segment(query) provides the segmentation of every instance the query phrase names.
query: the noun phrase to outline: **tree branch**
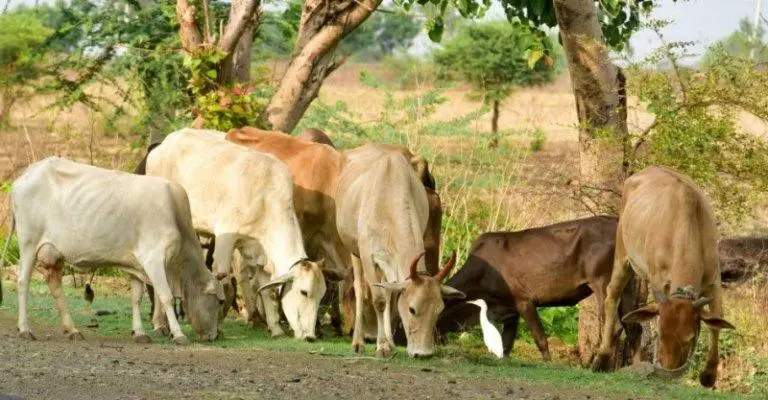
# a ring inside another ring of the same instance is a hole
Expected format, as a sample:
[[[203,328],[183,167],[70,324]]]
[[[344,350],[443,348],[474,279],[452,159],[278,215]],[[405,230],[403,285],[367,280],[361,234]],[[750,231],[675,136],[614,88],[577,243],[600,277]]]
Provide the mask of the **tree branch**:
[[[204,15],[205,29],[205,40],[206,44],[210,44],[213,42],[212,39],[211,22],[209,6],[209,0],[202,0],[203,6]]]
[[[254,14],[260,5],[260,0],[250,0],[245,3],[245,5],[237,16],[229,21],[224,32],[219,41],[218,46],[219,49],[227,53],[232,52],[237,44],[242,34],[253,20]]]
[[[194,53],[202,44],[202,38],[196,24],[195,7],[190,4],[188,0],[177,0],[176,7],[176,12],[177,18],[180,24],[179,33],[182,46],[184,50],[190,53]]]

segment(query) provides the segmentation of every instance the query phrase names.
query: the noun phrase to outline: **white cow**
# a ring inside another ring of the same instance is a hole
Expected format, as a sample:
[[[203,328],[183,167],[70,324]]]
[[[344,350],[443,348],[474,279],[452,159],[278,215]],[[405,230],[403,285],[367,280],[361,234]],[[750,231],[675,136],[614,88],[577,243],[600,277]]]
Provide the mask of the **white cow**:
[[[56,157],[51,157],[33,164],[14,182],[11,194],[12,208],[11,230],[16,229],[20,251],[19,296],[19,317],[18,328],[22,337],[34,339],[29,327],[27,304],[30,278],[37,261],[42,264],[45,278],[55,302],[65,330],[71,339],[83,339],[82,335],[75,327],[67,308],[61,286],[64,261],[78,268],[91,269],[107,266],[116,266],[132,276],[133,312],[133,333],[135,341],[144,342],[148,340],[142,328],[139,306],[143,292],[142,281],[152,284],[168,317],[168,323],[175,343],[184,345],[187,341],[173,313],[171,288],[183,298],[193,327],[203,340],[214,340],[218,334],[218,316],[224,295],[221,287],[204,265],[201,248],[192,226],[187,196],[180,186],[166,180],[107,170]],[[166,328],[156,325],[156,329]]]
[[[273,265],[273,280],[267,286],[280,286],[288,284],[281,298],[282,307],[296,338],[311,340],[315,339],[315,324],[320,301],[326,290],[321,261],[317,263],[308,261],[293,204],[293,182],[289,169],[275,157],[252,150],[225,140],[223,132],[187,128],[172,133],[147,156],[146,174],[164,177],[181,185],[189,195],[194,229],[201,233],[215,236],[214,272],[219,280],[231,275],[232,254],[236,248],[243,257],[244,270],[256,274],[264,268],[263,257]],[[274,307],[265,307],[267,311],[267,322],[273,335],[283,334],[279,324],[279,315]],[[264,292],[261,298],[269,304],[268,293]]]

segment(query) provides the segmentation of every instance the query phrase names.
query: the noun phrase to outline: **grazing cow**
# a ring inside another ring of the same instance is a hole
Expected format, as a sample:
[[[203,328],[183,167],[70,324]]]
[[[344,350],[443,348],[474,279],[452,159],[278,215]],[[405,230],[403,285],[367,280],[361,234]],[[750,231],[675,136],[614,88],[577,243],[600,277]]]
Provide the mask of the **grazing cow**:
[[[428,356],[434,353],[434,333],[437,317],[444,307],[443,297],[464,297],[462,293],[441,283],[442,279],[447,276],[455,261],[455,254],[442,270],[434,277],[427,276],[424,262],[420,260],[424,253],[423,237],[428,217],[428,203],[424,187],[405,158],[379,145],[369,144],[345,153],[347,161],[340,177],[336,196],[338,228],[341,239],[353,255],[352,260],[356,298],[355,326],[353,336],[353,349],[358,352],[364,351],[362,327],[363,295],[363,279],[370,283],[373,303],[377,318],[377,356],[390,356],[394,348],[391,323],[391,293],[401,293],[396,304],[406,332],[408,354],[412,356]],[[377,268],[383,276],[383,282],[377,281]]]
[[[706,364],[700,375],[700,384],[711,388],[716,381],[718,361],[718,337],[720,329],[733,329],[732,325],[723,319],[721,284],[718,262],[717,231],[714,214],[710,203],[690,178],[672,169],[664,167],[650,167],[626,179],[624,183],[620,216],[616,237],[615,261],[605,300],[601,346],[592,366],[594,370],[602,371],[607,369],[614,344],[614,324],[619,296],[633,270],[641,277],[648,280],[657,302],[633,311],[623,318],[623,322],[636,323],[658,317],[659,341],[654,363],[656,374],[672,377],[679,376],[685,372],[695,351],[702,320],[710,329],[710,342]],[[706,304],[710,310],[703,310]]]
[[[201,248],[192,226],[188,199],[182,187],[165,179],[144,177],[88,166],[57,157],[51,157],[29,166],[22,176],[14,182],[11,194],[12,206],[12,231],[15,224],[20,251],[19,296],[19,331],[23,338],[34,339],[28,323],[27,306],[30,278],[37,261],[43,265],[43,273],[55,302],[65,330],[71,339],[82,339],[82,335],[74,325],[66,305],[61,286],[64,262],[83,269],[92,269],[114,265],[132,276],[133,333],[135,341],[148,342],[142,327],[139,305],[144,291],[141,281],[152,283],[157,292],[159,300],[168,316],[167,323],[175,343],[182,344],[187,342],[173,313],[173,291],[184,299],[192,326],[203,340],[214,340],[218,335],[218,317],[224,294],[220,285],[204,267]],[[155,330],[165,330],[165,321],[155,320]]]
[[[308,141],[327,145],[335,148],[334,144],[328,136],[323,132],[317,129],[313,128],[308,128],[303,131],[298,137],[299,138]]]
[[[617,218],[610,216],[598,216],[513,232],[496,232],[484,233],[474,241],[465,264],[446,284],[466,294],[469,299],[484,299],[488,306],[488,318],[503,325],[503,347],[505,356],[511,352],[516,335],[520,315],[525,320],[544,359],[551,360],[545,333],[537,312],[537,307],[545,307],[574,305],[593,293],[597,296],[598,304],[602,304],[612,269]],[[438,322],[438,330],[442,336],[448,332],[458,331],[477,324],[479,310],[477,306],[458,301],[449,301]]]
[[[339,175],[345,160],[343,156],[331,147],[299,139],[282,133],[265,131],[249,127],[230,130],[226,136],[227,140],[260,152],[271,154],[283,162],[290,170],[293,180],[293,208],[296,212],[307,252],[313,258],[323,258],[328,265],[325,269],[327,278],[332,282],[344,278],[349,257],[348,252],[339,238],[336,226],[336,205],[335,196]],[[334,325],[340,333],[340,321],[338,315],[338,301],[331,304],[331,314],[335,316]]]
[[[308,260],[293,206],[293,184],[289,170],[273,156],[253,151],[226,141],[222,132],[186,128],[172,133],[147,156],[146,171],[148,175],[162,176],[181,185],[189,195],[194,228],[201,234],[215,237],[216,244],[213,256],[213,270],[218,279],[231,277],[233,252],[236,248],[244,260],[241,269],[255,273],[264,269],[263,259],[274,265],[273,281],[265,286],[272,287],[287,285],[281,301],[282,307],[296,338],[314,340],[318,305],[326,290],[321,261],[316,263]],[[272,335],[279,335],[283,333],[279,325],[279,314],[272,312],[266,315]]]

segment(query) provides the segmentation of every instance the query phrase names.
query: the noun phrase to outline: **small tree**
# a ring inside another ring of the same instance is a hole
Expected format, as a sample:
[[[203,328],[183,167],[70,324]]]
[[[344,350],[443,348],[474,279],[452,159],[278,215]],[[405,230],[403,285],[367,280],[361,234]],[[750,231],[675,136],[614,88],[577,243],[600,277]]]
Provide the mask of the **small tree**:
[[[754,26],[746,19],[742,19],[739,24],[739,29],[735,31],[708,49],[703,58],[702,63],[707,68],[717,61],[718,57],[718,46],[721,46],[723,51],[727,54],[735,57],[752,58],[755,63],[763,63],[768,62],[768,45],[766,42],[765,29],[762,25]]]
[[[0,126],[7,124],[9,119],[12,105],[28,93],[23,82],[30,79],[34,79],[38,73],[33,50],[42,43],[52,31],[44,26],[31,10],[19,10],[13,12],[0,15]]]
[[[456,37],[449,41],[442,50],[435,53],[434,60],[450,75],[457,74],[472,86],[471,96],[482,100],[484,104],[492,106],[492,114],[491,129],[494,135],[490,146],[495,147],[498,141],[497,135],[500,104],[509,97],[515,88],[530,86],[552,81],[556,75],[551,56],[536,58],[531,56],[529,49],[533,40],[532,33],[526,26],[520,25],[514,26],[507,22],[491,22],[480,24],[470,24],[463,28]]]

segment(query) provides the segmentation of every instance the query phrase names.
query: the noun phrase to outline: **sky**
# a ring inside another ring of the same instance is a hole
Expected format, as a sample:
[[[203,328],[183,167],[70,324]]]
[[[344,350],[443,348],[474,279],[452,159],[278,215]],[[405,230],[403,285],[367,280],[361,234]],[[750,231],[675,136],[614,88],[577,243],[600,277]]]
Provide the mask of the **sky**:
[[[707,46],[726,36],[738,28],[739,21],[745,17],[751,20],[754,15],[756,0],[682,0],[675,2],[671,0],[660,0],[660,6],[653,11],[653,18],[673,20],[672,24],[663,30],[665,40],[672,41],[692,41],[696,43],[691,49],[692,53],[701,55]],[[630,43],[634,51],[634,58],[639,59],[651,52],[659,46],[659,42],[654,33],[647,31],[640,31],[633,36]],[[430,46],[429,40],[423,33],[416,43],[413,53],[425,53]],[[493,8],[489,13],[490,18],[503,18],[503,11],[498,2],[494,2]],[[34,4],[36,0],[11,0],[11,5],[17,5],[21,3]],[[764,15],[768,16],[768,0],[763,3]],[[268,0],[264,3],[280,3],[280,0]],[[46,3],[51,1],[40,0],[40,3]]]

